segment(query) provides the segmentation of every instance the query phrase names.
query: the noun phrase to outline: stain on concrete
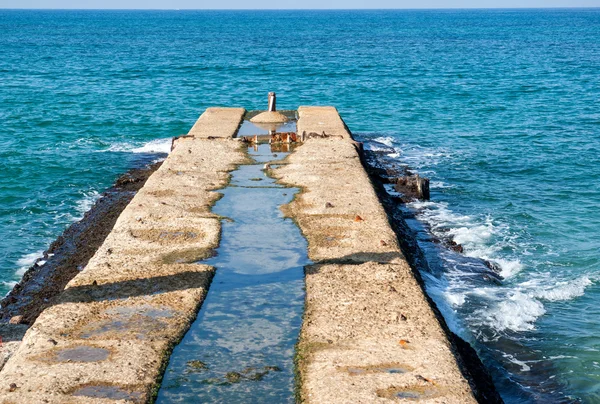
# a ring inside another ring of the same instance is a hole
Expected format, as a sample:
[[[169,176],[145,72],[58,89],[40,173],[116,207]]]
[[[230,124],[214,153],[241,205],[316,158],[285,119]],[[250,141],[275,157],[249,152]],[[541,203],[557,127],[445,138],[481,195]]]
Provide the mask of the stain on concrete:
[[[138,392],[132,392],[118,386],[112,385],[87,385],[79,388],[72,393],[73,396],[93,398],[115,400],[113,401],[125,400],[129,402],[140,403],[143,396]]]
[[[107,349],[88,346],[76,346],[78,347],[73,347],[55,350],[52,360],[58,362],[94,362],[106,360],[110,356],[110,351]]]
[[[351,375],[360,375],[370,373],[381,373],[398,374],[405,373],[413,371],[412,367],[408,365],[399,363],[388,363],[384,364],[373,365],[359,366],[350,366],[338,368],[341,370],[347,372]]]

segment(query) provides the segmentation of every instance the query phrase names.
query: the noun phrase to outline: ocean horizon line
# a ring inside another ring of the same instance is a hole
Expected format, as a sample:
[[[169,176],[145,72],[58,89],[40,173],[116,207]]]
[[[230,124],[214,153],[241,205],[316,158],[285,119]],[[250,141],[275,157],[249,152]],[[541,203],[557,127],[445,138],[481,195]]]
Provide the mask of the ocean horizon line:
[[[429,7],[417,8],[231,8],[227,9],[215,8],[25,8],[16,8],[0,7],[1,11],[233,11],[231,12],[240,11],[479,11],[504,11],[551,10],[595,10],[600,9],[600,6],[566,6],[564,7],[453,7],[433,8]]]

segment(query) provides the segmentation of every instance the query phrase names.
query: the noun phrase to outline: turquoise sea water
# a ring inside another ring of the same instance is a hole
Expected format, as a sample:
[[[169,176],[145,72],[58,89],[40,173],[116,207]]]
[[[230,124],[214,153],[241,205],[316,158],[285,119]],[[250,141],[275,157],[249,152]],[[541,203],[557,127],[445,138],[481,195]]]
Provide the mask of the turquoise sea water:
[[[432,203],[410,205],[425,232],[451,237],[465,248],[466,257],[432,249],[428,254],[433,272],[426,275],[428,289],[441,306],[452,328],[477,345],[507,403],[600,401],[600,231],[600,163],[600,9],[578,10],[406,11],[157,12],[0,11],[0,293],[6,293],[25,268],[68,225],[82,215],[92,201],[126,169],[159,157],[156,153],[168,150],[168,138],[186,132],[205,107],[216,105],[265,108],[267,91],[278,91],[278,107],[292,109],[303,104],[336,105],[354,133],[398,162],[409,164],[432,179]],[[478,258],[486,258],[500,267],[504,280],[499,284],[486,283],[467,274]]]

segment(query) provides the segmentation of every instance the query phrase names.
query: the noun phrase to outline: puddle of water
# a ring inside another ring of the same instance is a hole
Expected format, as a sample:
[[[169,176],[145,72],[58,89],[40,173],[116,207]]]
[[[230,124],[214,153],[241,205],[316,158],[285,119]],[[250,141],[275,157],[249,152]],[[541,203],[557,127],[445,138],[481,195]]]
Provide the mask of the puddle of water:
[[[141,394],[136,392],[130,392],[119,387],[110,385],[98,385],[96,386],[87,386],[80,388],[73,393],[73,396],[79,396],[95,398],[104,398],[114,400],[127,400],[136,402],[141,399]]]
[[[259,164],[242,166],[232,174],[231,186],[221,191],[225,196],[216,203],[213,211],[234,221],[223,220],[222,237],[217,256],[202,262],[215,266],[217,270],[206,299],[195,322],[171,356],[157,399],[157,403],[186,402],[264,402],[293,403],[294,397],[293,354],[301,324],[304,301],[304,282],[303,267],[308,264],[307,245],[298,228],[290,219],[284,219],[279,207],[290,202],[298,190],[279,186],[262,171],[264,163],[285,158],[285,153],[277,151],[275,156],[269,145],[260,145],[255,149],[250,149],[249,154]]]
[[[379,371],[384,372],[386,372],[392,374],[397,374],[406,373],[407,371],[406,369],[400,368],[386,368]]]
[[[418,400],[427,398],[431,398],[436,396],[436,389],[417,387],[412,388],[408,388],[399,390],[395,393],[395,397],[407,399],[411,399]]]
[[[110,353],[107,349],[87,346],[78,346],[80,347],[62,349],[56,352],[56,361],[63,362],[71,361],[76,362],[92,362],[101,361],[107,359]]]
[[[421,398],[422,394],[416,391],[402,391],[397,393],[396,392],[396,397],[400,398],[409,399],[417,399]]]
[[[377,393],[379,397],[387,398],[389,399],[398,398],[411,401],[419,401],[423,399],[428,399],[436,397],[439,393],[435,388],[426,387],[422,386],[408,386],[401,388],[391,387],[387,389],[383,390],[379,390]]]
[[[360,375],[368,373],[368,370],[367,370],[363,368],[354,368],[350,367],[346,369],[349,374],[352,375]]]

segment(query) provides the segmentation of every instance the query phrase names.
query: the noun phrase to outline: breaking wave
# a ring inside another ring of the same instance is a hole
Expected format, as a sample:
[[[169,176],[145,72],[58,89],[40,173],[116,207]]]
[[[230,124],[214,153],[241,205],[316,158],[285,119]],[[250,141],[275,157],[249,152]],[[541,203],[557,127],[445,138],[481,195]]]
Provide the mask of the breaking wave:
[[[110,145],[107,149],[100,150],[106,152],[126,152],[140,154],[168,154],[171,148],[172,138],[164,138],[162,139],[156,139],[143,144],[134,144],[126,142],[118,142]]]
[[[491,330],[491,334],[497,336],[505,332],[525,332],[534,330],[536,321],[547,312],[543,302],[571,300],[583,295],[587,286],[593,284],[593,279],[586,275],[574,279],[540,271],[531,262],[525,263],[521,260],[527,254],[528,242],[520,237],[518,229],[514,229],[500,217],[495,217],[491,214],[467,214],[455,212],[448,201],[436,201],[434,195],[434,201],[415,201],[408,203],[406,207],[435,239],[450,240],[462,247],[462,255],[446,249],[437,251],[444,267],[443,275],[424,274],[428,293],[434,298],[452,330],[460,334],[465,326],[476,333],[483,328]],[[431,178],[431,191],[455,188],[439,178],[433,168],[445,159],[451,159],[452,155],[442,149],[431,149],[398,143],[389,135],[370,138],[365,144],[365,149],[384,154],[391,164],[405,166]],[[494,284],[482,283],[480,277],[473,277],[473,266],[482,266],[484,262],[490,263],[502,280]]]
[[[34,252],[25,254],[19,258],[16,262],[17,267],[16,274],[20,277],[39,259],[43,258],[44,250]]]

